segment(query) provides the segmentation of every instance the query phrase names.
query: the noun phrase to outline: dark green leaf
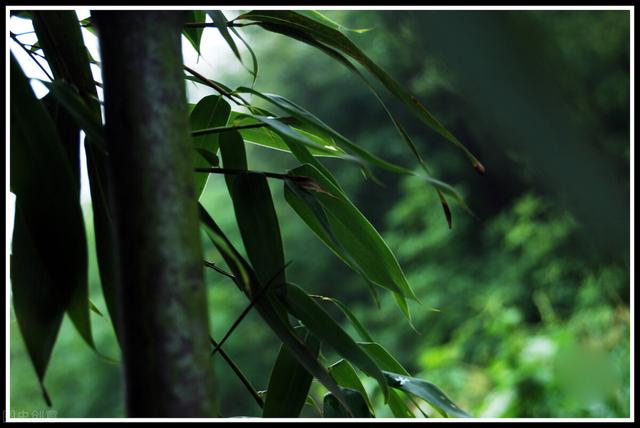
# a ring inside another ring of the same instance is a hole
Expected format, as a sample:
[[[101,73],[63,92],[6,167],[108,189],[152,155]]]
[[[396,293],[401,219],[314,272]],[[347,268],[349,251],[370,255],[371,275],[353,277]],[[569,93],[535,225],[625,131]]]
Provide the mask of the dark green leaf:
[[[260,23],[265,29],[290,36],[301,35],[297,39],[302,40],[306,38],[330,47],[339,51],[355,60],[374,76],[395,96],[413,112],[429,127],[461,149],[471,161],[476,170],[483,172],[484,168],[474,155],[423,106],[418,100],[366,55],[358,47],[339,31],[311,18],[302,15],[294,11],[284,10],[273,11],[261,10],[255,10],[239,16],[236,20],[249,20]]]
[[[12,243],[11,276],[14,310],[29,354],[41,385],[64,311],[68,309],[72,298],[79,288],[87,287],[87,251],[83,217],[79,202],[78,184],[53,122],[42,103],[34,95],[27,79],[12,55],[10,66],[10,161],[11,165],[10,188],[16,196],[16,216]]]
[[[203,28],[193,27],[185,27],[183,30],[183,35],[187,38],[194,48],[200,56],[200,43],[203,31]],[[186,11],[185,10],[187,22],[194,23],[205,23],[205,19],[206,15],[205,12],[197,10],[190,10]]]
[[[336,305],[344,314],[350,321],[363,340],[367,342],[373,342],[373,340],[365,328],[361,323],[355,316],[349,308],[337,299],[323,296],[320,296],[322,300],[330,301]]]
[[[94,228],[96,237],[96,248],[104,297],[112,322],[117,334],[117,310],[115,277],[117,269],[117,259],[115,255],[115,228],[110,211],[110,180],[107,165],[108,160],[104,141],[101,112],[94,80],[89,64],[90,58],[74,11],[39,11],[34,25],[42,42],[43,51],[50,61],[54,75],[64,80],[56,82],[49,88],[52,94],[67,111],[87,136],[84,141],[92,200]],[[96,27],[91,25],[91,17],[83,21],[94,34]]]
[[[343,357],[367,374],[377,380],[383,392],[386,401],[388,389],[386,382],[379,368],[367,353],[363,351],[343,329],[303,290],[294,284],[288,283],[282,295],[288,311],[314,333],[318,336],[323,343],[328,345]]]
[[[298,417],[305,403],[312,380],[311,374],[298,363],[296,359],[285,346],[281,346],[278,356],[272,370],[269,382],[267,396],[263,410],[262,417],[270,417],[293,418]],[[304,343],[317,359],[320,347],[320,341],[311,333],[304,328],[299,328],[300,335],[304,337]]]
[[[309,165],[304,165],[289,172],[292,174],[310,177],[316,181],[333,196],[318,193],[314,195],[322,205],[334,234],[341,244],[348,252],[359,268],[371,281],[399,295],[417,300],[406,279],[395,257],[385,242],[375,229],[353,204],[349,200],[346,195],[316,169]],[[328,240],[325,232],[319,228],[317,219],[308,215],[312,210],[300,208],[307,206],[307,202],[285,189],[285,198],[292,207],[318,236],[326,244],[335,252],[335,246]]]
[[[254,306],[260,315],[302,366],[339,399],[344,405],[348,405],[339,387],[313,354],[298,337],[289,323],[280,316],[280,308],[274,308],[275,299],[257,299]],[[205,226],[208,234],[214,244],[235,276],[240,281],[239,287],[247,293],[248,297],[255,296],[260,288],[256,275],[250,265],[245,261],[204,208],[199,204],[200,219]]]
[[[344,408],[332,393],[329,393],[325,395],[323,403],[323,418],[347,418],[351,417],[358,418],[371,418],[373,417],[369,411],[367,404],[360,392],[349,388],[343,388],[342,391],[352,411],[352,416],[349,415]]]
[[[211,95],[203,98],[199,101],[192,111],[190,117],[190,124],[192,129],[201,129],[222,126],[226,125],[230,111],[230,105],[220,96]],[[205,149],[215,154],[218,149],[219,134],[209,134],[191,138],[194,150]],[[198,173],[194,173],[194,181],[196,196],[199,198],[206,184],[208,178],[208,174]],[[200,154],[194,152],[194,168],[201,168],[209,166],[209,161],[203,158]]]

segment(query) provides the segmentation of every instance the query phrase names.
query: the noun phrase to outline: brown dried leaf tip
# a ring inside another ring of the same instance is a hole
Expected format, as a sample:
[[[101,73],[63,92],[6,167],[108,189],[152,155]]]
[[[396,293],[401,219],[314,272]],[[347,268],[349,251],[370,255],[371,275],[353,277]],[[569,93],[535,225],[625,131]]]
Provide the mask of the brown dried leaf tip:
[[[485,173],[485,168],[482,163],[477,160],[476,159],[473,163],[473,167],[479,174],[484,175]]]
[[[296,176],[291,178],[299,187],[308,191],[312,191],[326,194],[330,196],[335,197],[335,196],[326,190],[316,181],[313,178],[305,176]]]

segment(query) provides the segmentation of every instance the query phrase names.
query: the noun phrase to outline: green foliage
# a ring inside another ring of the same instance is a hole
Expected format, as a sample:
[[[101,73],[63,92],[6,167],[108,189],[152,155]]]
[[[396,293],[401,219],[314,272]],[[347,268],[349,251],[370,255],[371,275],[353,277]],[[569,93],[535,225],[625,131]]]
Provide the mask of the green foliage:
[[[234,170],[223,175],[193,172],[199,188],[205,259],[218,269],[206,269],[212,337],[227,337],[218,343],[226,363],[215,356],[221,415],[361,417],[469,416],[482,416],[513,417],[617,417],[629,415],[629,262],[625,255],[600,258],[589,246],[583,223],[535,183],[520,165],[522,153],[496,150],[492,142],[501,137],[455,93],[457,79],[423,45],[429,38],[419,13],[331,12],[252,11],[229,21],[220,11],[208,12],[221,36],[239,60],[244,52],[231,36],[240,37],[252,56],[252,87],[241,84],[235,89],[193,74],[187,78],[215,90],[218,94],[197,99],[191,114],[194,167]],[[628,72],[620,71],[629,24],[618,13],[562,14],[526,12],[557,39],[560,53],[547,49],[542,58],[564,58],[578,77],[559,77],[571,90],[583,121],[598,122],[603,141],[617,141],[601,149],[626,172],[628,168],[628,125],[610,117],[628,115]],[[60,416],[122,416],[118,367],[85,350],[68,323],[64,323],[52,355],[47,382]],[[87,98],[58,79],[46,85],[61,107],[92,140],[87,149],[106,150]],[[19,338],[11,328],[11,390],[13,407],[41,407]],[[90,290],[84,306],[102,310],[109,293],[99,291],[95,253],[110,245],[104,233],[94,238],[100,215],[87,221]],[[435,137],[405,113],[414,114],[445,140],[470,142],[463,150],[477,170],[484,170],[471,151],[490,161],[492,168],[485,178],[470,177],[465,160],[430,141]],[[113,357],[119,352],[109,321],[115,313],[110,306],[104,317],[92,311],[91,324],[97,348]],[[447,230],[438,204],[450,215],[445,195],[472,207],[478,219],[454,208],[454,228]],[[199,50],[203,28],[184,28],[185,37],[206,60],[211,53]],[[67,370],[92,371],[70,386],[65,376]],[[103,390],[104,403],[74,398]],[[398,103],[389,102],[366,77],[373,77]],[[426,98],[444,121],[439,121],[417,101]],[[252,385],[267,389],[263,409]],[[423,149],[432,171],[456,186],[434,178],[421,155]],[[411,307],[413,331],[397,310],[398,303],[407,318]],[[188,21],[203,24],[206,15],[198,11]],[[20,272],[40,273],[34,260]],[[311,331],[300,336],[293,317]],[[587,82],[599,82],[595,100]],[[20,324],[20,311],[15,291],[13,307]],[[376,311],[366,297],[371,292],[379,307]],[[256,53],[262,58],[258,86]],[[92,182],[94,210],[99,193]],[[288,36],[271,38],[264,29]],[[419,165],[421,173],[399,165]],[[442,126],[449,123],[461,140]],[[342,32],[355,32],[353,43]],[[339,61],[351,74],[333,65]],[[17,209],[14,234],[20,225]],[[29,350],[29,336],[21,332]]]

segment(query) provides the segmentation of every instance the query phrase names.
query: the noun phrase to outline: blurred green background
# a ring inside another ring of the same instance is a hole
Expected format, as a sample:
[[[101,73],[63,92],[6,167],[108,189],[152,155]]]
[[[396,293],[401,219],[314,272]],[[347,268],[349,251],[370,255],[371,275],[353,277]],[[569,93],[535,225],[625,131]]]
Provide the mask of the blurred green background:
[[[282,230],[290,278],[310,291],[338,298],[351,307],[376,340],[388,349],[414,375],[436,383],[460,406],[477,417],[628,417],[630,410],[629,338],[630,50],[630,12],[626,11],[325,11],[327,15],[350,28],[374,28],[363,34],[349,33],[349,37],[415,95],[486,164],[487,174],[479,177],[457,149],[426,128],[392,99],[388,100],[418,146],[434,174],[462,191],[476,218],[453,205],[453,230],[448,229],[435,192],[417,179],[379,172],[385,188],[368,181],[351,165],[334,159],[325,162],[395,252],[422,304],[411,304],[417,334],[407,324],[391,296],[380,289],[380,309],[376,308],[361,278],[346,267],[316,239],[283,200],[281,183],[271,183]],[[382,157],[413,168],[417,164],[374,97],[347,69],[310,47],[254,27],[241,29],[258,55],[259,75],[256,85],[258,90],[281,94],[302,105],[349,138]],[[121,367],[89,350],[65,318],[45,381],[58,417],[124,417]],[[272,364],[278,351],[278,341],[253,312],[241,324],[224,348],[259,390],[266,389]],[[11,325],[11,408],[16,411],[46,408],[12,312]],[[212,335],[220,338],[247,303],[227,279],[210,271],[206,273]],[[214,361],[222,416],[259,416],[260,410],[219,356]],[[90,280],[92,300],[105,316],[92,315],[96,344],[103,355],[118,360],[119,353],[101,295],[95,255],[89,204],[84,207],[91,251]],[[223,178],[211,176],[202,201],[238,246],[242,248]],[[249,146],[250,169],[284,171],[295,164],[289,155]],[[216,64],[216,52],[203,48],[203,59],[216,68],[216,76],[229,86],[250,84],[250,76],[240,68]],[[373,383],[364,382],[378,405],[378,417],[391,417]],[[210,243],[203,240],[207,260],[221,261]],[[314,383],[312,393],[321,400],[322,389]],[[352,332],[340,313],[331,312]],[[302,415],[317,416],[309,406]]]

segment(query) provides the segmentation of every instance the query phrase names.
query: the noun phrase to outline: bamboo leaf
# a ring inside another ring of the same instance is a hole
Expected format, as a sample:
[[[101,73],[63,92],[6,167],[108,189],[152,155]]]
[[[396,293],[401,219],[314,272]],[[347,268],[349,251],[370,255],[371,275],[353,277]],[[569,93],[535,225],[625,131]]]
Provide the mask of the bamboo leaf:
[[[353,367],[347,360],[341,359],[328,368],[329,372],[340,386],[344,388],[349,388],[358,391],[365,400],[370,411],[374,415],[376,414],[366,391]]]
[[[484,168],[477,158],[437,119],[413,96],[372,60],[351,41],[345,35],[321,22],[302,15],[294,11],[282,10],[275,11],[255,10],[239,16],[235,20],[250,20],[258,23],[265,29],[287,35],[302,40],[306,38],[330,47],[354,59],[385,86],[387,90],[397,98],[424,123],[436,132],[462,150],[470,160],[473,166],[478,172],[483,173]]]
[[[230,105],[220,96],[211,95],[203,98],[199,101],[193,109],[190,115],[190,124],[192,129],[199,129],[216,127],[226,125],[229,117],[230,109]],[[204,149],[215,154],[218,150],[219,140],[219,134],[209,134],[201,136],[192,137],[192,146],[196,152],[200,149]],[[199,198],[206,184],[208,178],[208,174],[194,173],[194,184],[197,198]],[[209,160],[203,158],[200,153],[194,153],[193,168],[201,168],[209,166]]]
[[[203,28],[195,27],[185,27],[183,30],[183,34],[192,45],[198,54],[199,55],[201,54],[200,49],[200,43],[203,31]],[[194,10],[189,10],[184,12],[187,14],[186,18],[188,22],[195,23],[205,23],[206,14],[204,11]]]
[[[369,411],[367,404],[360,392],[349,388],[343,388],[342,391],[353,412],[352,416],[349,415],[344,408],[332,393],[326,394],[323,401],[323,418],[347,418],[351,417],[360,418],[371,418],[373,417]]]
[[[348,405],[339,387],[313,354],[295,333],[290,324],[281,318],[280,309],[273,306],[275,299],[256,299],[255,308],[271,329],[294,356],[298,362],[324,386],[335,395],[338,400],[348,408]],[[203,206],[199,204],[200,219],[207,230],[209,236],[236,278],[241,279],[242,283],[238,285],[250,297],[256,294],[260,287],[256,274],[248,263],[241,256]]]
[[[323,342],[331,347],[343,357],[347,359],[364,372],[378,381],[386,400],[388,396],[388,388],[384,377],[376,364],[330,316],[303,290],[294,284],[288,283],[284,289],[282,297],[288,312],[299,320]]]
[[[416,396],[426,401],[445,416],[464,417],[472,417],[467,413],[461,409],[454,403],[436,386],[432,383],[428,381],[407,376],[387,371],[383,371],[391,387],[392,387]]]
[[[68,309],[72,298],[80,287],[87,287],[87,255],[85,231],[78,195],[78,185],[53,122],[42,103],[36,97],[15,58],[11,55],[10,68],[10,161],[11,165],[10,188],[16,196],[16,214],[14,230],[10,273],[14,308],[20,329],[41,386],[64,311]]]
[[[272,370],[267,391],[267,395],[263,410],[262,417],[270,417],[293,418],[298,417],[304,405],[313,379],[310,373],[298,363],[296,359],[285,346],[281,346],[278,356]],[[317,359],[320,347],[320,341],[305,328],[298,328],[306,346]]]
[[[318,193],[314,195],[320,203],[325,212],[335,236],[357,264],[359,268],[372,282],[405,298],[417,299],[406,279],[395,257],[380,235],[362,214],[349,200],[346,195],[316,169],[309,165],[304,165],[292,170],[292,174],[311,177],[330,193],[333,197]],[[307,202],[290,192],[285,192],[285,199],[316,234],[326,244],[335,252],[335,246],[327,239],[327,235],[318,226],[318,222],[309,214],[310,210],[304,210],[300,208],[307,206]]]

